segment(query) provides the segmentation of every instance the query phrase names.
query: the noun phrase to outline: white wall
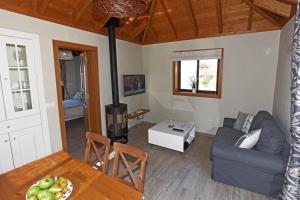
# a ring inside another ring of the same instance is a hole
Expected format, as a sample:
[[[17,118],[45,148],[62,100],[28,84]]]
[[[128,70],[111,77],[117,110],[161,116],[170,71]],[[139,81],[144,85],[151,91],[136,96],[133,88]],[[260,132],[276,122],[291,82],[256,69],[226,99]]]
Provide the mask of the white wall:
[[[216,130],[222,123],[224,117],[235,117],[239,111],[242,111],[255,114],[259,110],[263,109],[272,112],[278,54],[280,31],[267,32],[232,36],[194,40],[159,44],[143,46],[143,66],[147,81],[147,96],[145,96],[145,107],[149,107],[151,111],[147,116],[146,120],[153,122],[158,122],[165,119],[170,119],[195,122],[197,131],[206,133],[215,134]],[[194,97],[172,96],[172,64],[170,58],[172,51],[181,50],[206,49],[207,48],[224,48],[224,53],[223,94],[222,99],[214,99]]]
[[[42,62],[43,74],[45,85],[46,100],[49,106],[47,111],[49,123],[52,149],[52,153],[62,149],[57,102],[57,96],[55,82],[54,61],[52,40],[60,40],[88,45],[97,46],[99,53],[98,57],[99,61],[100,80],[101,106],[102,130],[105,135],[105,127],[104,106],[111,103],[111,88],[110,75],[108,43],[107,37],[69,27],[38,19],[3,10],[0,9],[0,27],[32,33],[38,34],[40,38]],[[122,41],[117,41],[117,49],[119,66],[119,74],[126,73],[140,72],[138,70],[142,64],[142,50],[140,45],[138,45]],[[124,102],[128,103],[129,111],[142,107],[142,96],[135,96],[128,98],[121,98]],[[120,94],[122,90],[120,87]]]
[[[293,45],[292,47],[293,38],[294,18],[289,23],[284,26],[281,33],[280,42],[277,74],[276,79],[276,83],[274,99],[273,108],[273,114],[276,119],[281,127],[281,128],[286,134],[289,138],[291,135],[289,130],[290,128],[290,116],[291,94],[290,88],[291,86],[291,65],[292,55]]]
[[[63,61],[65,65],[63,66],[66,67],[66,81],[67,79],[66,85],[69,94],[69,98],[73,98],[73,97],[77,91],[79,91],[81,88],[81,84],[80,69],[81,61],[79,56],[74,56],[74,59],[72,60]]]

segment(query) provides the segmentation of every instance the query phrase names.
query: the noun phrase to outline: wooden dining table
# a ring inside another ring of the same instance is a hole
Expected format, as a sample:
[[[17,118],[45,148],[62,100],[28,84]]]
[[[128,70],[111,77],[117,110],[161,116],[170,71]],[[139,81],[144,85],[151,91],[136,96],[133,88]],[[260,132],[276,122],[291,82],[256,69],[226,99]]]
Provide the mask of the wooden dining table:
[[[80,200],[138,200],[142,199],[143,194],[112,177],[102,173],[84,162],[65,152],[62,151],[33,162],[4,174],[0,175],[0,200],[24,200],[27,191],[31,185],[48,175],[64,177],[70,180],[73,185],[73,191],[69,199]]]

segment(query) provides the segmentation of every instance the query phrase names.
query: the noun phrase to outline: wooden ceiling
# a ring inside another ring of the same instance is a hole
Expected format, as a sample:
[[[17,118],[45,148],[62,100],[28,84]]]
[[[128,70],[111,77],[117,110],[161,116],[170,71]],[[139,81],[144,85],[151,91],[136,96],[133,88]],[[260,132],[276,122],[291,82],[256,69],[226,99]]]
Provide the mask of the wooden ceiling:
[[[141,16],[134,18],[122,19],[122,25],[117,31],[117,37],[120,39],[140,44],[149,44],[209,37],[225,35],[229,35],[276,30],[280,29],[295,15],[297,0],[152,0],[148,10]],[[91,0],[0,0],[0,8],[11,11],[65,25],[105,35],[107,30],[103,27],[109,18],[102,13],[96,11],[93,6]]]

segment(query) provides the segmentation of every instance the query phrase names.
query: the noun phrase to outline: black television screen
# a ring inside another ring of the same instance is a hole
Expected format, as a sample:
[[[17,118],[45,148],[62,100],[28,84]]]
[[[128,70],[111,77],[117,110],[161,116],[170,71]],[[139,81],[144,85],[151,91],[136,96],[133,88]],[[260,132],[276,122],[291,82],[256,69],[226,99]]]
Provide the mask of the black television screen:
[[[145,93],[145,75],[123,75],[124,93],[124,97],[138,94]]]

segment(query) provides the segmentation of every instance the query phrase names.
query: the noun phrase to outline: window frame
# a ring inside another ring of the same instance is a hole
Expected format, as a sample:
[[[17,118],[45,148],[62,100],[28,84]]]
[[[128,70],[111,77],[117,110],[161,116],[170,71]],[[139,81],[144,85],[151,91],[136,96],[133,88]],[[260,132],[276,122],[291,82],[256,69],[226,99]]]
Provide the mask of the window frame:
[[[216,49],[221,49],[221,59],[218,59],[217,81],[217,92],[209,91],[198,90],[199,80],[199,78],[197,78],[197,89],[196,93],[192,93],[192,90],[185,89],[181,89],[180,86],[180,77],[181,65],[181,61],[173,61],[173,95],[184,96],[204,97],[207,98],[218,98],[218,99],[222,98],[222,83],[223,71],[224,53],[224,49],[222,48],[213,48]],[[199,73],[199,66],[200,60],[197,60],[197,76]],[[200,50],[190,50],[193,51],[199,51],[214,50],[212,49],[204,49]]]

